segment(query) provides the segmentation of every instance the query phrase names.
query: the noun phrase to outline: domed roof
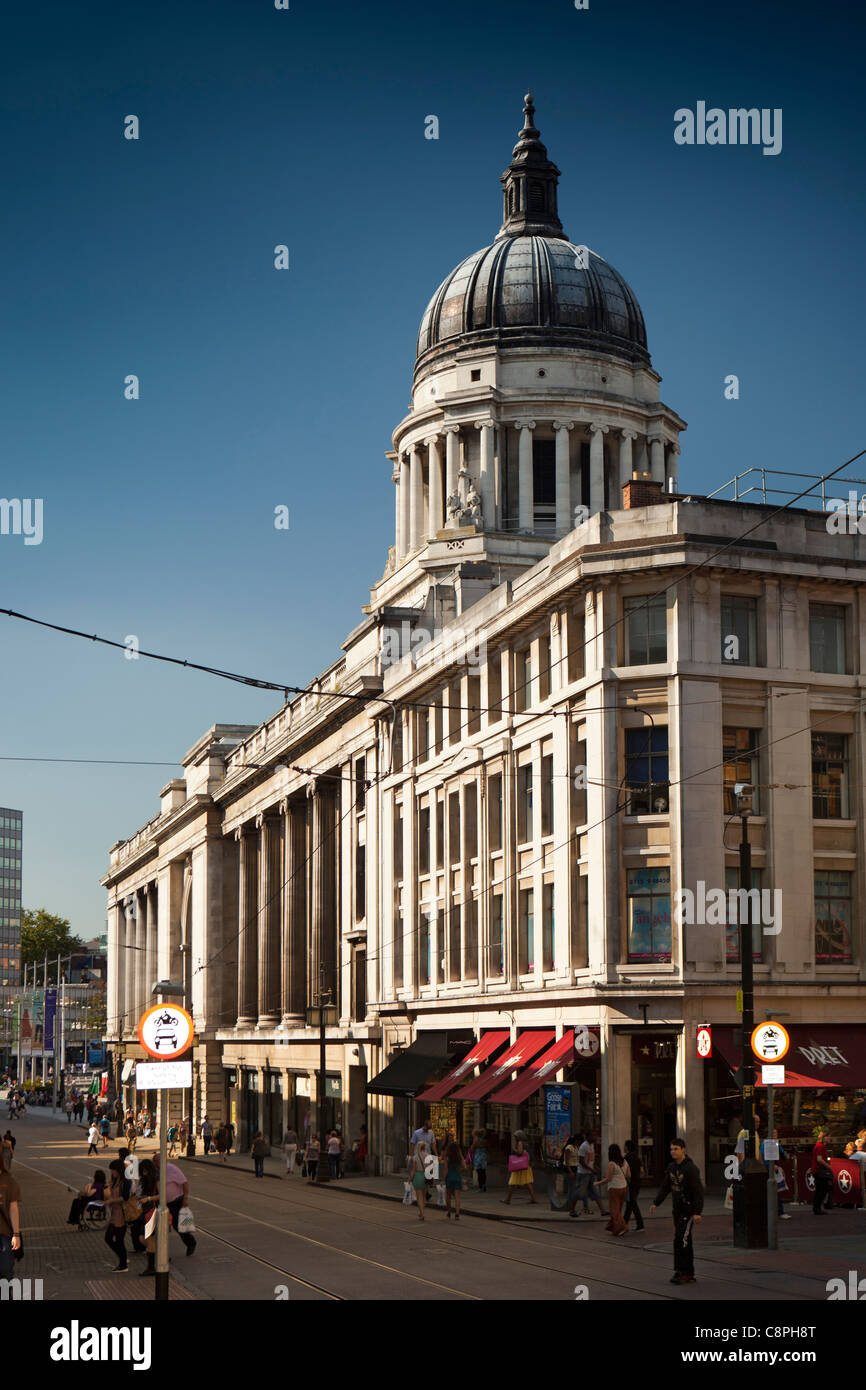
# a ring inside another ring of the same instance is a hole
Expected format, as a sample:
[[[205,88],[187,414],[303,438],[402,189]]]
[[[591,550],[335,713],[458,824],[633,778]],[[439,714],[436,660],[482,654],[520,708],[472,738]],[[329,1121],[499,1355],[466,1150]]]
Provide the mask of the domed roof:
[[[467,257],[440,285],[425,311],[418,334],[416,372],[458,346],[494,344],[501,347],[529,345],[564,346],[600,350],[625,359],[649,364],[644,321],[637,299],[624,278],[597,254],[567,240],[557,214],[556,193],[559,171],[550,161],[532,121],[534,110],[531,95],[525,97],[525,121],[510,166],[501,177],[504,193],[504,220],[496,241]]]

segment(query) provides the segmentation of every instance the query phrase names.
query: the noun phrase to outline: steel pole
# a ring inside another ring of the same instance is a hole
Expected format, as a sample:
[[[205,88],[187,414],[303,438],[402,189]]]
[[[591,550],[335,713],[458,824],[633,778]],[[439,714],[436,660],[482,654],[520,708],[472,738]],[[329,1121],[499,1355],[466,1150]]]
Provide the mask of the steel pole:
[[[319,1004],[320,1011],[319,1068],[318,1084],[319,1090],[319,1160],[317,1170],[317,1185],[329,1182],[330,1178],[325,1133],[326,1077],[326,1050],[324,966],[321,966]]]
[[[162,1089],[159,1094],[160,1114],[160,1155],[159,1178],[159,1199],[156,1224],[156,1235],[155,1266],[156,1272],[154,1296],[156,1301],[169,1301],[169,1257],[168,1253],[169,1215],[167,1204],[167,1130],[168,1090]]]
[[[770,1160],[768,1165],[767,1196],[768,1236],[768,1248],[774,1250],[778,1248],[778,1196],[775,1178],[775,1160]],[[772,1142],[774,1126],[774,1086],[767,1086],[768,1117],[766,1141]]]
[[[747,1134],[741,1171],[745,1204],[745,1243],[748,1248],[764,1247],[763,1222],[766,1170],[757,1155],[754,1105],[755,1085],[755,1059],[751,1045],[751,1037],[754,1027],[754,978],[751,898],[747,896],[745,919],[740,925],[741,961],[743,1004],[742,1024],[743,1030],[743,1124]],[[750,895],[752,887],[751,850],[748,835],[748,815],[741,816],[742,832],[740,847],[740,888]]]

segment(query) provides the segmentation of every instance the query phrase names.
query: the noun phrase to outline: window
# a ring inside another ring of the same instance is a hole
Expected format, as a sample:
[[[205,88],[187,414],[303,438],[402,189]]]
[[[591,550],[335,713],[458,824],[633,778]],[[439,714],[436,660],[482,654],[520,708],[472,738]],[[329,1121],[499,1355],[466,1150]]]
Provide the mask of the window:
[[[436,865],[437,869],[442,870],[444,863],[445,844],[444,827],[444,800],[438,799],[436,805]]]
[[[448,975],[449,981],[457,981],[460,977],[460,963],[461,911],[460,905],[452,903],[449,910],[448,919],[448,964],[449,968]]]
[[[422,762],[427,761],[431,754],[430,741],[431,727],[430,715],[427,710],[418,710],[416,724],[417,738],[417,761]]]
[[[422,807],[419,813],[419,849],[418,853],[419,867],[419,874],[426,875],[430,873],[430,807]]]
[[[418,976],[419,986],[431,985],[431,938],[430,913],[426,910],[421,911],[418,939]]]
[[[464,790],[464,859],[467,862],[478,855],[477,833],[477,787],[476,783],[469,783]]]
[[[503,809],[502,788],[502,774],[496,774],[488,779],[488,812],[489,846],[490,852],[500,851],[503,847],[502,824]]]
[[[515,707],[517,712],[523,712],[532,704],[532,659],[531,648],[527,648],[515,654]]]
[[[441,696],[436,700],[432,711],[433,733],[433,752],[438,755],[442,749],[443,745],[443,716],[442,699]]]
[[[575,864],[572,868],[572,904],[573,918],[571,940],[571,968],[576,969],[587,966],[588,961],[588,877],[581,873],[579,865]]]
[[[366,914],[366,850],[365,845],[359,843],[356,847],[355,860],[355,920],[362,920]]]
[[[723,730],[723,779],[725,784],[723,794],[725,814],[736,814],[734,788],[735,783],[751,783],[755,789],[752,808],[754,814],[759,814],[759,763],[757,750],[758,734],[755,730],[725,726]]]
[[[468,679],[468,698],[469,710],[464,712],[466,732],[470,735],[480,732],[481,722],[480,710],[481,704],[481,686],[480,677],[471,675]]]
[[[628,963],[652,962],[670,962],[671,952],[670,868],[643,868],[627,871]]]
[[[568,612],[566,616],[567,658],[567,676],[569,684],[578,680],[585,676],[585,617],[583,613]]]
[[[518,843],[526,843],[533,839],[533,772],[532,765],[528,763],[518,768],[517,775],[517,835]]]
[[[741,959],[741,943],[740,932],[741,924],[745,920],[746,900],[741,896],[736,899],[736,911],[731,913],[731,890],[741,893],[741,884],[739,866],[725,868],[726,908],[725,912],[726,934],[726,960],[730,963],[739,963]],[[752,957],[754,962],[760,962],[763,957],[763,930],[760,911],[761,899],[752,896],[749,903],[750,917],[752,925]],[[751,873],[752,893],[761,892],[763,885],[763,870],[753,868]]]
[[[399,772],[403,770],[403,715],[398,711],[393,723],[390,772]]]
[[[449,686],[448,700],[449,704],[449,735],[448,739],[449,745],[454,745],[461,739],[464,730],[463,721],[463,711],[461,707],[461,687],[460,682],[456,681]]]
[[[573,772],[570,789],[571,793],[572,827],[584,826],[587,821],[587,748],[586,741],[581,739],[574,739],[575,750]]]
[[[503,976],[505,967],[504,934],[503,899],[502,894],[494,894],[490,902],[490,934],[489,973],[492,977]]]
[[[518,970],[521,975],[534,972],[534,891],[530,889],[522,889],[519,893],[518,942]]]
[[[552,883],[543,885],[542,913],[542,971],[550,971],[555,969],[554,947],[555,938],[554,886]]]
[[[449,816],[449,863],[454,864],[459,863],[461,850],[460,837],[460,814],[459,793],[455,792],[450,794],[448,798]]]
[[[533,465],[533,530],[540,535],[554,536],[556,519],[555,466],[555,444],[553,440],[534,439],[532,447]]]
[[[665,725],[653,728],[627,729],[625,733],[625,784],[628,789],[626,810],[628,815],[651,814],[665,814],[668,809],[668,730]]]
[[[549,755],[542,758],[541,769],[541,804],[542,836],[548,836],[553,834],[553,756]]]
[[[810,669],[814,671],[840,674],[846,672],[845,607],[841,605],[810,604]]]
[[[812,733],[812,768],[813,814],[814,819],[847,818],[849,814],[848,797],[848,760],[847,749],[848,739],[846,735],[823,733]]]
[[[498,651],[489,656],[487,663],[487,711],[488,723],[495,724],[503,717],[502,705],[501,674],[501,655]]]
[[[354,774],[355,778],[355,807],[357,814],[361,815],[365,813],[366,801],[366,758],[362,756],[355,760]]]
[[[727,664],[756,665],[757,601],[752,598],[721,595],[721,660]]]
[[[666,611],[666,599],[662,596],[630,598],[625,600],[626,631],[625,636],[625,665],[655,664],[667,661]]]
[[[362,1020],[366,1017],[367,1007],[366,974],[366,948],[358,946],[353,950],[353,1019]]]
[[[853,963],[851,921],[852,873],[843,871],[821,871],[814,874],[815,906],[815,963]]]
[[[402,807],[396,806],[394,811],[393,832],[393,876],[395,885],[403,879],[403,828]]]
[[[471,369],[470,374],[470,380],[473,382],[479,382],[481,379],[481,369]]]
[[[463,978],[468,979],[476,979],[478,975],[477,901],[470,893],[464,904],[464,959]]]
[[[549,698],[551,685],[551,647],[549,634],[539,639],[539,660],[538,664],[539,692],[539,699],[543,701]]]

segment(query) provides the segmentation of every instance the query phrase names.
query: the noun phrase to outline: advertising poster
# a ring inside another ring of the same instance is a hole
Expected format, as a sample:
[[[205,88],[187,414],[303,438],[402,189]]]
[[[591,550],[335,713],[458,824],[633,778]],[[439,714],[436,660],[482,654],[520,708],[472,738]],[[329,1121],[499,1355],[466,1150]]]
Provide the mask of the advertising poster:
[[[544,1146],[545,1158],[550,1161],[559,1156],[571,1132],[571,1117],[572,1087],[568,1085],[549,1084],[544,1087],[545,1097],[545,1129]]]

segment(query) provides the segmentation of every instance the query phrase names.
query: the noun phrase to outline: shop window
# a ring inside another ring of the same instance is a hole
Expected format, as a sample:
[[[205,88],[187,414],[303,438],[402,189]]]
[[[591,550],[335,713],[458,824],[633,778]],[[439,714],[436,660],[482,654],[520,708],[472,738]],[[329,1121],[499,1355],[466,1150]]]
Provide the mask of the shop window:
[[[515,707],[517,712],[525,712],[532,703],[532,657],[531,648],[527,647],[515,654]]]
[[[581,679],[585,674],[585,617],[583,613],[567,612],[566,617],[567,653],[567,675],[569,684]]]
[[[757,621],[757,601],[753,598],[732,596],[723,594],[721,598],[721,660],[727,664],[753,666],[757,664],[756,643]]]
[[[555,969],[555,922],[554,899],[554,884],[543,884],[542,913],[542,971],[551,971]]]
[[[495,979],[504,975],[505,967],[505,953],[503,899],[502,894],[493,894],[490,900],[490,936],[489,959],[489,975]]]
[[[464,862],[468,863],[478,855],[477,831],[477,784],[473,782],[466,785],[464,789]]]
[[[444,811],[444,800],[440,798],[436,803],[436,866],[439,871],[444,867],[445,840],[444,827],[445,822]]]
[[[736,811],[734,788],[735,783],[750,783],[755,788],[751,813],[759,815],[760,797],[759,783],[758,730],[725,726],[723,730],[723,778],[724,782],[723,801],[725,814],[734,815]]]
[[[809,605],[810,637],[810,670],[818,672],[842,674],[847,671],[845,629],[846,608],[842,605],[816,604]]]
[[[420,808],[419,815],[419,845],[418,854],[419,874],[426,875],[430,873],[430,811],[429,806]]]
[[[420,986],[426,986],[431,984],[431,917],[428,911],[422,910],[420,917],[420,923],[418,937],[418,980]]]
[[[625,621],[625,651],[624,656],[626,665],[644,665],[661,663],[667,661],[667,636],[666,632],[667,610],[665,595],[629,598],[624,601]]]
[[[549,836],[553,834],[553,756],[549,755],[542,758],[541,767],[541,806],[542,836]]]
[[[517,835],[518,843],[527,843],[533,839],[533,769],[531,764],[527,763],[517,769]]]
[[[497,774],[487,779],[489,852],[499,852],[503,846],[503,780],[501,774]]]
[[[666,868],[644,868],[627,871],[628,963],[670,962],[671,953],[670,869]]]
[[[739,866],[730,866],[725,869],[726,904],[725,913],[726,956],[727,963],[739,963],[741,959],[741,925],[745,918],[746,903],[742,896],[737,899],[736,914],[730,911],[731,900],[730,896],[731,890],[740,892],[741,886]],[[755,963],[763,960],[763,928],[760,919],[760,896],[752,896],[750,908],[750,919],[752,923],[752,956]],[[751,873],[752,893],[760,895],[763,885],[763,870],[753,868]]]
[[[814,876],[815,912],[815,963],[831,964],[853,963],[852,932],[852,873],[843,871],[818,871]]]
[[[355,920],[362,920],[366,914],[366,846],[362,844],[357,844],[355,854]]]
[[[468,701],[469,709],[464,711],[466,732],[470,735],[480,732],[481,722],[480,708],[481,704],[481,687],[480,676],[469,676],[467,681],[468,691]]]
[[[652,814],[665,814],[668,810],[669,777],[668,766],[668,726],[657,726],[652,728],[629,729],[625,730],[625,785],[627,789],[626,811],[629,815]]]
[[[812,732],[812,771],[813,815],[815,819],[847,819],[849,814],[848,793],[848,739],[846,735]]]
[[[521,889],[519,893],[518,938],[518,971],[522,976],[534,971],[535,952],[534,945],[534,891],[530,889]]]
[[[470,980],[478,979],[478,947],[477,918],[478,902],[469,892],[463,907],[464,920],[463,924],[464,946],[464,957],[463,978]]]

